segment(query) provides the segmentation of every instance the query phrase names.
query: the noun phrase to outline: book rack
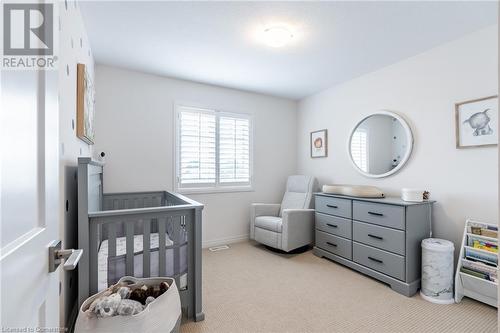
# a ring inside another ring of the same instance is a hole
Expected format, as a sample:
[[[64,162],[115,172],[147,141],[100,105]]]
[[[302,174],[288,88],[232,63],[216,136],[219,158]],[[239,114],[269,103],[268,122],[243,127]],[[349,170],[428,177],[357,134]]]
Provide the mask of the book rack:
[[[455,302],[460,302],[464,296],[472,298],[497,308],[498,269],[498,226],[494,224],[490,224],[467,219],[465,226],[455,278]]]

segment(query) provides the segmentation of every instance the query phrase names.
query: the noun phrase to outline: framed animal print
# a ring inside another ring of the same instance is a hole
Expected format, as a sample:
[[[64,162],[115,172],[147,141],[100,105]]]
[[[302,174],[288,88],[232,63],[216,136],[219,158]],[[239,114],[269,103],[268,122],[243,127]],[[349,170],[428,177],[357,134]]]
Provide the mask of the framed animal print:
[[[490,96],[483,98],[467,101],[455,104],[456,132],[456,148],[462,148],[493,146],[498,145],[498,96]]]
[[[94,103],[95,105],[94,96],[94,88],[92,80],[84,64],[77,64],[77,137],[89,144],[94,144]]]
[[[328,130],[324,129],[323,130],[315,131],[316,132],[311,132],[310,137],[310,146],[311,158],[327,157],[328,152],[327,147],[327,131]]]

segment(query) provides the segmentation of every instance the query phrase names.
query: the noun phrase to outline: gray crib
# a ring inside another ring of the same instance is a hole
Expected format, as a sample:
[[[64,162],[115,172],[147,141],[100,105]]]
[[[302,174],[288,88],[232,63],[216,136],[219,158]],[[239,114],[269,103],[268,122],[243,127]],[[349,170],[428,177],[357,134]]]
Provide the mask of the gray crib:
[[[78,290],[79,306],[89,296],[114,283],[121,277],[126,275],[138,277],[166,276],[175,278],[179,290],[184,315],[197,321],[203,320],[201,282],[201,226],[203,205],[181,195],[165,191],[126,193],[103,193],[103,164],[88,158],[80,157],[78,161],[78,240],[79,248],[83,249],[83,255],[78,266]]]

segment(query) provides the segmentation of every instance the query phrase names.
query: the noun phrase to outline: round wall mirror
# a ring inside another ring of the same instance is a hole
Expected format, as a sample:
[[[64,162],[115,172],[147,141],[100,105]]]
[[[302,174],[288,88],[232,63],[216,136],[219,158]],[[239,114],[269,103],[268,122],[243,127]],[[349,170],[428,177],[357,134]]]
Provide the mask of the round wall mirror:
[[[366,117],[356,125],[351,134],[349,142],[349,152],[350,158],[355,167],[359,172],[368,177],[379,178],[388,176],[393,174],[400,170],[410,157],[413,144],[413,139],[411,130],[405,120],[398,115],[394,113],[386,111],[380,111]]]

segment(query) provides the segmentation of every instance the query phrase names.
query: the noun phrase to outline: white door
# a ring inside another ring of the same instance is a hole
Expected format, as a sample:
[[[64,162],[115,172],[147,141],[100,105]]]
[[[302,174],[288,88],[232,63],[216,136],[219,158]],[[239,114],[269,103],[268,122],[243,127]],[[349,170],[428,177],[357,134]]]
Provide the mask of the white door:
[[[51,241],[59,239],[58,208],[58,118],[57,71],[1,71],[0,158],[0,208],[1,214],[0,276],[1,280],[0,297],[1,310],[0,325],[3,331],[8,328],[24,328],[37,332],[37,327],[59,328],[59,272],[61,265],[55,272],[49,273],[48,264],[48,246]]]

